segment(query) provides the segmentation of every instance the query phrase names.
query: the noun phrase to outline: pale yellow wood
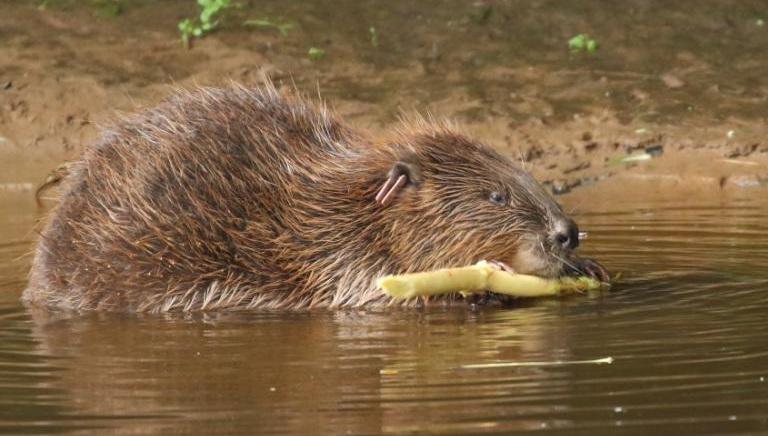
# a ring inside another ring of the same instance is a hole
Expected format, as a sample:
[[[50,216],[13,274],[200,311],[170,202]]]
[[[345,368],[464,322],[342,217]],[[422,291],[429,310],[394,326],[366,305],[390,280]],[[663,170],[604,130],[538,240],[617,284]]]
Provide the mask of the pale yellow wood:
[[[529,275],[510,273],[502,270],[497,266],[483,261],[473,266],[444,269],[426,272],[386,276],[379,279],[377,284],[385,292],[394,298],[405,299],[421,296],[439,295],[459,292],[472,293],[490,291],[495,293],[509,295],[517,297],[536,297],[557,295],[568,292],[582,292],[600,288],[604,285],[599,281],[590,277],[568,277],[557,279],[550,279]]]

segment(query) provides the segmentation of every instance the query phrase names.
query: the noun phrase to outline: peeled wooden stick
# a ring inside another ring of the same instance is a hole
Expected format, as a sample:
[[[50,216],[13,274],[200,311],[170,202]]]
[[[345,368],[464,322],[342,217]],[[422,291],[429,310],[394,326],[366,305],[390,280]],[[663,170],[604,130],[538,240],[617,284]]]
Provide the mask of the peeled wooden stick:
[[[421,296],[426,296],[462,292],[474,293],[487,291],[519,297],[530,297],[551,296],[569,292],[581,292],[601,288],[604,284],[592,277],[565,277],[557,279],[548,279],[530,275],[509,273],[490,263],[482,261],[472,266],[437,270],[433,271],[399,275],[384,276],[378,280],[377,285],[389,295],[394,298],[405,299]]]

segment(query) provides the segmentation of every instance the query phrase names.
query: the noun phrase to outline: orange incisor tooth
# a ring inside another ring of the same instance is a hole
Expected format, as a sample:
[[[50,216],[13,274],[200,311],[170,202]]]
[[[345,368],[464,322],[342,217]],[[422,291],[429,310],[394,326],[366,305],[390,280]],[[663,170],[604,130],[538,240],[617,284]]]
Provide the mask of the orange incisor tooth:
[[[393,177],[389,176],[378,192],[375,198],[376,203],[381,203],[382,200],[389,191],[389,189],[391,186],[393,181]]]
[[[389,190],[381,201],[382,206],[386,206],[397,193],[405,184],[407,181],[407,177],[404,175],[400,175],[397,180],[395,184]]]

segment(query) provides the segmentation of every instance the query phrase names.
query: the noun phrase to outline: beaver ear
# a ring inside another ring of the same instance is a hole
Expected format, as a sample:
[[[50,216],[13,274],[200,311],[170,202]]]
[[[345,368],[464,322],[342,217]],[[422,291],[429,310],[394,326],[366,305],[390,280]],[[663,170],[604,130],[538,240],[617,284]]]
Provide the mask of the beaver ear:
[[[389,204],[400,191],[407,185],[419,185],[421,178],[420,172],[416,164],[408,161],[401,160],[394,163],[392,167],[388,173],[385,181],[379,190],[375,198],[376,202],[383,206]]]

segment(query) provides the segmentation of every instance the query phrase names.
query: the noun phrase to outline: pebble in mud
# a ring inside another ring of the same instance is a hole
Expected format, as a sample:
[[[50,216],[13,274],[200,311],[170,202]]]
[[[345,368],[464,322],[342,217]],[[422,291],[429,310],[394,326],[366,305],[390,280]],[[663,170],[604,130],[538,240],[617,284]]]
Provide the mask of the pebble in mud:
[[[593,151],[598,148],[598,143],[596,142],[590,142],[586,144],[583,146],[585,152],[589,152]]]
[[[659,144],[650,144],[652,145],[647,145],[644,150],[647,154],[653,157],[657,157],[663,154],[663,145]]]
[[[581,185],[581,179],[570,181],[559,179],[551,182],[551,190],[554,195],[560,195],[565,194],[571,191],[572,189]]]

